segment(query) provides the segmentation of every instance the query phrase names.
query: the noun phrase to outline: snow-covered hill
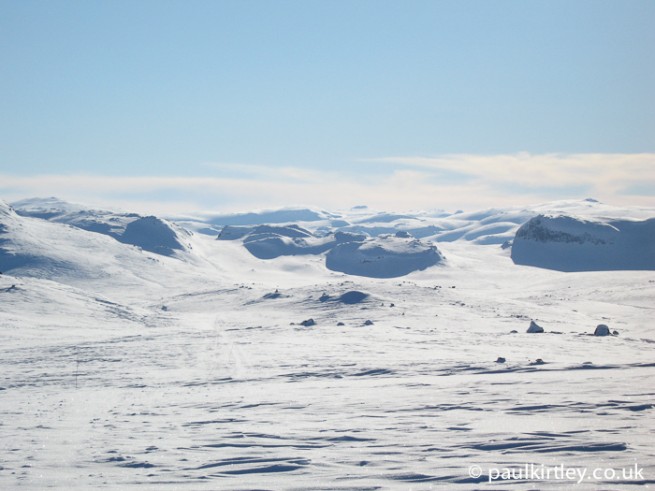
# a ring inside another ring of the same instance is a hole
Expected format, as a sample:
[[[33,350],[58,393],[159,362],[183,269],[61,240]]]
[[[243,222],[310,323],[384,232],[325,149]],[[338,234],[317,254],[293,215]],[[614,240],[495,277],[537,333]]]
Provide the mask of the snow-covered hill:
[[[294,224],[226,225],[214,236],[194,235],[177,225],[162,218],[95,210],[50,198],[25,200],[15,203],[16,212],[6,204],[2,205],[0,268],[7,270],[20,268],[23,273],[45,277],[62,277],[63,271],[72,276],[97,277],[128,269],[127,277],[142,277],[150,268],[139,265],[145,260],[149,265],[162,260],[158,256],[170,256],[185,262],[186,274],[204,275],[202,269],[207,267],[231,277],[231,267],[222,260],[221,255],[232,257],[230,242],[234,242],[254,257],[251,268],[262,268],[260,261],[276,260],[266,269],[289,269],[280,263],[281,257],[296,270],[302,263],[316,267],[314,258],[323,264],[322,269],[354,275],[381,278],[403,276],[444,262],[436,244],[464,242],[506,248],[516,238],[510,254],[515,263],[566,271],[580,270],[653,269],[653,220],[642,220],[655,215],[652,210],[614,208],[591,200],[557,202],[527,207],[449,214],[444,212],[405,214],[384,213],[364,208],[337,213],[300,210],[233,215],[257,222],[297,217],[309,220]],[[157,256],[147,256],[123,245],[134,245]]]
[[[513,242],[511,256],[515,263],[565,271],[632,270],[655,270],[655,218],[644,220],[588,219],[572,216],[562,216],[540,215],[530,220],[519,229]]]
[[[326,265],[328,269],[352,275],[380,278],[391,278],[403,276],[415,271],[424,270],[441,262],[444,258],[435,245],[429,244],[413,238],[399,231],[396,235],[382,235],[372,239],[356,240],[342,240],[326,254]]]
[[[69,285],[86,288],[99,293],[106,289],[109,283],[116,295],[136,298],[143,294],[150,295],[143,287],[165,289],[174,288],[174,277],[193,277],[200,274],[190,253],[185,253],[176,258],[150,252],[140,247],[117,241],[109,234],[92,232],[79,227],[59,222],[50,217],[46,219],[19,215],[7,203],[0,201],[0,272],[20,277],[31,277],[57,281]],[[134,218],[126,227],[123,233],[133,237],[137,236],[139,242],[153,241],[160,246],[161,236],[149,234],[152,230],[159,231],[158,225],[154,225],[146,218]],[[99,215],[103,219],[112,220],[106,215]]]
[[[248,230],[257,225],[283,226],[296,225],[321,236],[339,231],[362,234],[372,237],[382,235],[395,234],[400,231],[407,232],[413,237],[438,242],[466,241],[482,245],[499,245],[512,240],[518,228],[532,218],[541,214],[569,215],[592,218],[597,217],[639,219],[646,219],[655,215],[655,210],[635,208],[628,209],[606,205],[592,199],[578,200],[565,200],[527,206],[488,209],[469,212],[419,211],[408,213],[397,213],[374,210],[365,207],[336,211],[319,211],[307,209],[285,209],[260,212],[226,215],[219,219],[210,214],[198,214],[192,221],[189,217],[179,219],[183,225],[210,235],[218,235],[223,229]]]
[[[380,235],[374,238],[361,234],[339,231],[318,237],[307,230],[295,225],[282,226],[260,225],[255,227],[233,226],[226,226],[218,236],[218,240],[240,240],[248,251],[254,256],[260,259],[272,259],[285,256],[319,255],[325,253],[326,267],[331,270],[353,275],[381,278],[389,278],[403,276],[415,271],[423,270],[442,261],[443,257],[435,245],[422,242],[413,238],[406,232],[400,231],[393,235]]]
[[[43,199],[39,198],[25,199],[11,204],[18,215],[46,219],[53,222],[64,223],[85,230],[107,235],[123,243],[137,246],[148,251],[163,255],[172,256],[178,251],[189,251],[188,232],[168,221],[152,216],[144,217],[134,213],[118,213],[109,211],[89,209],[82,206],[68,203],[52,197]]]

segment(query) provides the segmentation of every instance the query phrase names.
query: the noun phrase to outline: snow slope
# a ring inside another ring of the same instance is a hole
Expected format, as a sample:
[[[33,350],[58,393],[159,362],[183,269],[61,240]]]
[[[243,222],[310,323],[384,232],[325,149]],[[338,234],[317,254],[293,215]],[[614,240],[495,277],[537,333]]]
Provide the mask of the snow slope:
[[[0,201],[0,272],[16,276],[48,279],[101,293],[106,289],[106,283],[112,283],[114,293],[120,297],[137,298],[142,294],[148,296],[156,289],[166,290],[175,288],[173,278],[196,278],[203,274],[189,264],[206,265],[205,261],[196,260],[188,253],[181,254],[177,259],[152,253],[139,247],[119,242],[107,235],[88,231],[77,227],[44,219],[18,215],[7,203]],[[149,240],[147,234],[142,239]]]

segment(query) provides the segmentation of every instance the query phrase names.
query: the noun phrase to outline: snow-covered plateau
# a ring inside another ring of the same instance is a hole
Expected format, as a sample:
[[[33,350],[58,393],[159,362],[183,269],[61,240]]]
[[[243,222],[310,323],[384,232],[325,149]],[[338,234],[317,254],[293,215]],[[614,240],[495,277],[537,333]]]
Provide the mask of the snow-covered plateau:
[[[307,490],[652,489],[655,481],[655,209],[614,207],[589,199],[483,211],[394,213],[359,207],[342,212],[306,209],[265,210],[232,215],[204,214],[158,217],[92,209],[51,198],[0,204],[0,489]],[[531,466],[587,469],[583,480],[526,478],[488,480],[493,470]],[[620,470],[638,466],[640,474],[624,477]],[[597,468],[616,472],[590,475]]]

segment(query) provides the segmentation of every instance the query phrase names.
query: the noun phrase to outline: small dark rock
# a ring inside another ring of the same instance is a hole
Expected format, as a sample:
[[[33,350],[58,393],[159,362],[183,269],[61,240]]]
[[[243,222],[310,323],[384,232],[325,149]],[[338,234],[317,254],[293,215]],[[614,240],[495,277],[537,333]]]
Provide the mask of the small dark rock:
[[[369,326],[374,324],[374,322],[370,320],[366,320],[364,323],[365,326]]]
[[[544,329],[533,321],[531,321],[530,325],[527,331],[527,333],[543,333],[544,331]]]
[[[604,324],[598,324],[594,332],[594,336],[608,336],[610,335],[610,331],[608,326]]]
[[[316,325],[316,323],[313,318],[311,318],[301,322],[300,325],[304,326],[305,327],[310,327]]]
[[[342,322],[338,322],[337,325],[338,326],[344,326],[346,325]]]
[[[501,364],[506,362],[506,359],[503,357],[498,357],[496,361],[496,363],[501,363]]]

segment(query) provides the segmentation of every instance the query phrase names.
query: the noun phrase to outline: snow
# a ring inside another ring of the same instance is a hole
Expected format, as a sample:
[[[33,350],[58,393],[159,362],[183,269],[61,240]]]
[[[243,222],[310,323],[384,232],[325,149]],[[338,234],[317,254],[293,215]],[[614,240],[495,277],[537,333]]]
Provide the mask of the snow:
[[[81,229],[107,235],[123,243],[137,246],[148,251],[170,256],[174,255],[176,251],[185,251],[190,246],[185,242],[189,233],[179,228],[167,221],[153,216],[142,217],[134,213],[119,213],[103,210],[88,209],[81,205],[70,204],[53,197],[43,199],[37,198],[22,200],[11,204],[17,213],[22,216],[46,219],[55,222],[68,224]]]
[[[487,484],[469,477],[468,466],[566,465],[586,468],[643,466],[645,479],[636,482],[588,481],[575,486],[577,490],[647,488],[655,474],[653,379],[655,280],[651,269],[571,271],[517,264],[492,238],[512,232],[537,215],[564,217],[560,231],[594,239],[629,234],[655,216],[654,209],[618,208],[581,200],[443,216],[426,212],[388,222],[392,235],[354,236],[325,220],[279,224],[258,231],[260,236],[282,240],[284,254],[267,260],[256,257],[245,246],[254,226],[231,240],[216,240],[217,235],[188,234],[166,219],[185,248],[163,255],[57,219],[55,201],[21,216],[0,200],[0,428],[0,489],[284,489],[506,489],[506,483]],[[460,234],[458,239],[395,237],[413,221]],[[287,247],[306,247],[313,241],[335,242],[331,249],[318,253],[288,255]],[[511,482],[512,490],[570,488],[561,482]],[[67,212],[108,224],[108,214],[77,206]],[[360,209],[333,213],[349,223],[381,212]],[[592,336],[599,323],[621,331],[620,336]],[[539,337],[525,332],[531,319],[548,328]],[[337,266],[355,274],[328,269],[336,250]],[[631,241],[621,237],[613,245],[635,248]],[[565,254],[575,240],[549,252]],[[596,254],[596,244],[586,241],[586,254]],[[148,226],[134,231],[145,241]],[[644,234],[645,248],[653,246],[652,236]],[[385,279],[385,270],[403,275]]]
[[[233,226],[229,225],[222,229],[221,233],[216,237],[220,240],[234,240],[250,236],[274,235],[294,238],[307,237],[311,237],[312,233],[294,224],[286,226],[279,226],[261,225],[252,227],[242,226]]]
[[[416,239],[391,236],[381,236],[376,238],[360,241],[343,242],[338,244],[326,254],[326,267],[331,270],[353,275],[377,278],[392,278],[406,275],[414,271],[423,270],[442,262],[443,258],[436,246],[424,243]]]
[[[586,219],[574,216],[562,216],[539,215],[530,220],[519,229],[513,242],[511,257],[516,264],[530,265],[563,271],[630,270],[655,270],[655,218],[644,220],[622,220],[598,218]]]
[[[204,217],[204,221],[214,225],[226,226],[229,225],[249,225],[278,224],[298,222],[314,222],[328,219],[333,217],[333,215],[325,212],[308,209],[283,209],[279,210],[269,210],[257,212],[240,213],[225,215],[211,215]]]
[[[364,301],[369,298],[369,294],[362,292],[354,290],[355,291],[350,291],[343,294],[338,297],[338,301],[345,304],[358,304]]]
[[[240,240],[245,248],[255,257],[266,260],[274,259],[281,256],[318,255],[325,253],[325,264],[328,269],[353,275],[383,278],[402,276],[434,265],[443,260],[436,246],[413,238],[407,232],[399,231],[393,236],[384,235],[368,239],[366,235],[340,231],[319,238],[307,230],[293,224],[286,226],[259,225],[254,227],[236,226],[226,226],[218,237],[219,240]]]

